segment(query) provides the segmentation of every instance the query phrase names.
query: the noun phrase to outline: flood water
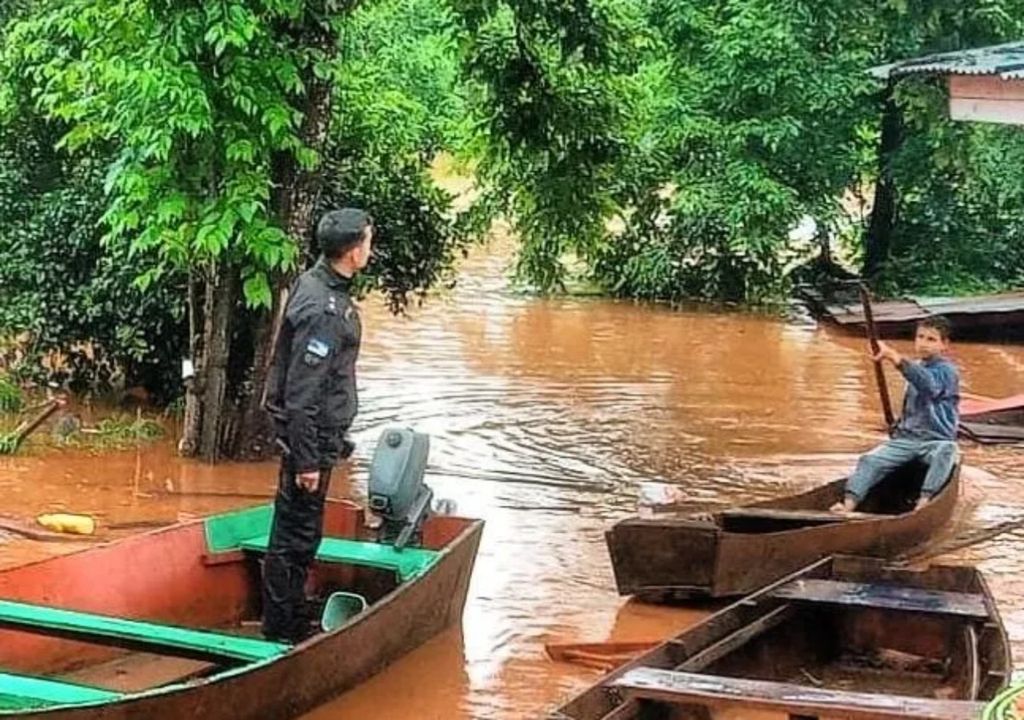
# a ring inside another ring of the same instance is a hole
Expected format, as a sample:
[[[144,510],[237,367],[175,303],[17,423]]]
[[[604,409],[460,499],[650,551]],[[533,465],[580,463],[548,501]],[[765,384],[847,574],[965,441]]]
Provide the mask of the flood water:
[[[504,281],[510,250],[501,240],[470,255],[456,289],[396,318],[372,298],[364,304],[365,341],[359,368],[361,399],[354,470],[339,472],[331,494],[361,499],[365,491],[365,466],[382,428],[397,423],[431,433],[430,483],[438,496],[455,500],[459,514],[482,517],[486,525],[462,628],[438,637],[362,686],[307,716],[307,720],[373,717],[395,720],[508,720],[537,717],[599,677],[594,670],[553,663],[544,656],[545,641],[656,640],[692,624],[703,612],[640,605],[617,597],[601,533],[610,525],[657,498],[672,497],[700,510],[792,492],[846,473],[858,453],[880,440],[881,413],[862,339],[837,337],[805,321],[726,312],[710,313],[599,299],[540,299],[516,295]],[[273,493],[274,465],[223,465],[213,468],[180,461],[169,440],[135,450],[100,453],[32,450],[0,461],[1,513],[29,519],[39,512],[65,510],[95,514],[109,537],[258,501]],[[1024,450],[964,445],[966,462],[973,467],[951,536],[965,534],[1024,513]],[[986,572],[1014,643],[1016,662],[1024,666],[1024,534],[1009,533],[940,560],[973,562]],[[1024,347],[964,344],[954,350],[968,391],[996,396],[1024,390]],[[7,565],[82,546],[81,542],[43,543],[10,538],[0,546],[0,564]],[[894,397],[902,396],[898,381],[892,377]]]

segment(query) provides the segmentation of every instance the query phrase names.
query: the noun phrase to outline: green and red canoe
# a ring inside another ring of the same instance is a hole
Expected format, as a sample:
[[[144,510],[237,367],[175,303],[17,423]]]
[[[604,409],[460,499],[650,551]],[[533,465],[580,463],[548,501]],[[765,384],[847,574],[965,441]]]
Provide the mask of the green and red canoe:
[[[227,720],[285,719],[299,715],[353,687],[461,619],[483,525],[482,521],[448,516],[431,517],[424,526],[422,546],[397,549],[369,538],[361,508],[346,501],[329,501],[325,517],[325,535],[311,574],[311,590],[320,595],[338,592],[366,607],[334,628],[294,646],[263,640],[259,635],[261,557],[267,545],[273,507],[266,505],[166,528],[92,549],[0,571],[0,715],[44,720],[142,720],[188,718]]]

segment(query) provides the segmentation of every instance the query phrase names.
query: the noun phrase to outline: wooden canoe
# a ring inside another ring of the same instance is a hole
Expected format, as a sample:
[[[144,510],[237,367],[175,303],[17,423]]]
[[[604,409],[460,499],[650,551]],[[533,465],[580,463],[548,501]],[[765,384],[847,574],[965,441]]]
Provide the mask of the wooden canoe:
[[[1008,640],[993,600],[980,572],[970,567],[935,566],[922,570],[891,569],[880,559],[839,556],[823,559],[729,606],[611,674],[547,716],[549,720],[707,720],[709,710],[735,709],[734,717],[745,717],[754,711],[772,712],[771,717],[861,720],[977,720],[986,701],[993,700],[1007,683],[1012,671]]]
[[[842,498],[845,478],[802,493],[721,511],[710,515],[670,515],[622,520],[605,533],[619,595],[634,595],[645,602],[667,602],[704,597],[730,597],[749,593],[821,558],[840,553],[891,558],[928,540],[949,521],[955,509],[960,483],[958,465],[941,491],[923,508],[914,510],[926,468],[917,463],[895,473],[873,489],[856,513],[845,516],[829,512],[830,506]]]
[[[0,572],[0,714],[40,720],[171,720],[202,717],[206,720],[279,720],[298,716],[359,683],[461,619],[483,525],[481,521],[445,516],[431,517],[424,527],[422,547],[397,550],[367,537],[361,508],[348,502],[329,501],[325,516],[325,535],[312,570],[309,589],[318,594],[339,591],[357,594],[367,602],[367,608],[337,627],[293,646],[263,640],[259,635],[261,557],[267,542],[273,507],[265,505],[134,536],[118,542]]]

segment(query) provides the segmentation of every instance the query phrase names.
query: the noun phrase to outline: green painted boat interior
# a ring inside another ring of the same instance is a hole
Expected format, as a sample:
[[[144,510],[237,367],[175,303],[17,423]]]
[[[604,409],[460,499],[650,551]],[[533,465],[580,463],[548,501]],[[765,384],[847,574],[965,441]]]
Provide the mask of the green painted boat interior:
[[[400,581],[404,582],[415,578],[426,572],[437,559],[438,552],[417,548],[408,548],[398,551],[387,545],[371,542],[334,538],[325,538],[320,545],[315,558],[319,561],[366,566],[395,572]],[[265,553],[270,542],[268,535],[243,541],[241,548]]]
[[[120,698],[121,694],[97,688],[38,677],[5,673],[0,673],[0,711],[23,711],[33,709],[40,709],[57,705],[67,705],[102,702],[109,702]]]
[[[0,627],[58,634],[78,639],[113,639],[158,650],[180,651],[184,655],[220,658],[248,663],[268,659],[287,652],[289,645],[235,635],[95,614],[25,603],[0,600]]]
[[[171,657],[197,659],[214,663],[227,672],[243,670],[247,666],[268,662],[288,652],[291,646],[243,635],[52,607],[40,604],[0,600],[0,628],[131,649]],[[61,680],[57,678],[4,672],[0,667],[0,715],[16,715],[20,712],[46,710],[61,706],[114,702],[139,694],[119,692]],[[319,562],[372,568],[390,573],[399,584],[415,579],[429,570],[441,556],[440,552],[422,548],[405,548],[398,550],[389,545],[366,540],[324,537],[316,556]],[[210,556],[241,551],[263,553],[267,551],[274,507],[269,504],[213,516],[204,521],[206,548]]]
[[[319,562],[348,564],[375,568],[395,572],[400,582],[409,581],[425,573],[438,559],[439,553],[433,550],[408,547],[398,550],[391,546],[371,541],[325,537],[319,546],[316,557]],[[266,552],[269,545],[269,537],[273,514],[273,506],[267,505],[211,517],[205,523],[207,546],[211,553],[231,552],[239,549],[258,552]]]
[[[269,535],[273,518],[273,505],[266,504],[250,508],[214,515],[204,520],[204,525],[207,548],[210,553],[228,552],[240,549],[242,542],[248,539]]]

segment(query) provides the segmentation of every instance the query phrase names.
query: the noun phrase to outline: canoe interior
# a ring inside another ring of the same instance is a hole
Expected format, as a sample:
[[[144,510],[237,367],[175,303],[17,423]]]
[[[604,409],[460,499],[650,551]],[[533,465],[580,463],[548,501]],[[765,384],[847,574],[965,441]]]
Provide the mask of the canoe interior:
[[[845,478],[799,493],[701,516],[664,514],[653,518],[630,518],[619,522],[605,534],[620,595],[635,595],[652,602],[668,602],[702,596],[723,597],[748,593],[829,554],[842,553],[889,557],[925,541],[946,522],[955,507],[960,467],[954,467],[950,478],[931,503],[919,510],[914,510],[927,469],[923,463],[912,463],[890,474],[871,491],[854,514],[835,514],[828,509],[843,497]]]
[[[61,706],[59,698],[95,695],[93,702],[102,702],[103,693],[144,693],[198,678],[209,678],[270,661],[292,647],[261,642],[258,625],[261,614],[261,548],[270,529],[272,506],[266,505],[140,535],[108,545],[15,568],[0,573],[0,715]],[[359,594],[368,602],[368,612],[431,568],[431,563],[475,521],[456,517],[432,517],[424,527],[422,548],[379,561],[391,548],[377,545],[364,524],[363,509],[344,501],[330,501],[325,511],[325,541],[311,572],[306,594],[323,599],[336,590]],[[70,623],[41,627],[20,624],[19,611],[44,617],[48,608],[76,611]],[[212,631],[228,639],[206,649],[202,636],[197,646],[188,638],[175,646],[177,629]],[[132,627],[117,629],[106,635],[88,626],[95,615],[128,620]],[[158,627],[155,633],[133,621],[148,621]],[[333,541],[338,557],[325,555]],[[168,626],[166,647],[159,629]],[[245,638],[234,649],[231,637]]]
[[[806,704],[815,694],[838,707],[854,706],[848,715],[822,713],[821,717],[891,717],[887,715],[857,714],[859,704],[887,705],[886,696],[911,699],[933,711],[955,713],[994,697],[1007,682],[1011,670],[1006,635],[982,576],[973,568],[936,566],[922,571],[886,568],[879,559],[840,557],[823,560],[723,610],[615,672],[549,716],[561,720],[614,720],[642,719],[675,720],[706,718],[707,707],[742,707],[764,709],[775,702],[783,717],[818,717]],[[752,685],[760,697],[741,696]],[[706,702],[694,703],[693,695],[704,695]]]
[[[901,515],[914,510],[928,468],[923,462],[914,462],[896,470],[873,488],[857,509],[858,513],[881,515]],[[822,511],[828,511],[832,505],[843,498],[845,478],[803,493],[779,498],[748,506],[752,508]],[[716,515],[716,522],[728,532],[772,532],[833,522],[842,522],[842,516],[822,517],[800,521],[787,521],[782,519],[733,518],[726,513]]]

